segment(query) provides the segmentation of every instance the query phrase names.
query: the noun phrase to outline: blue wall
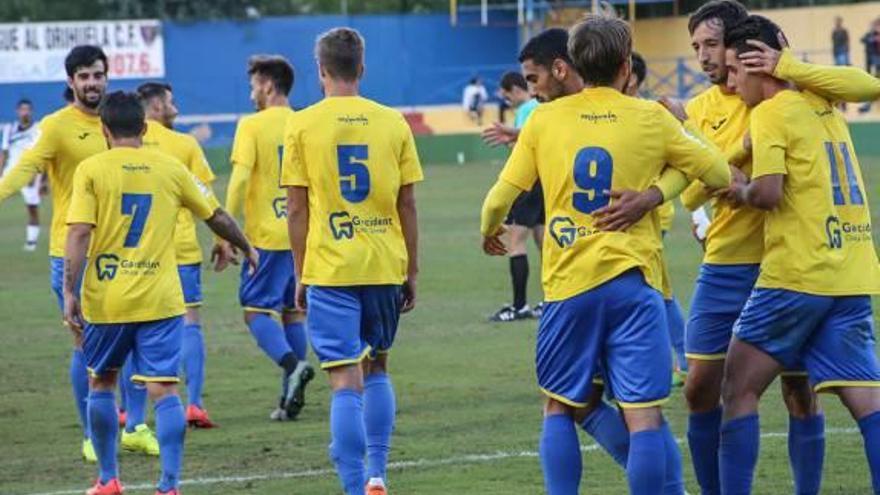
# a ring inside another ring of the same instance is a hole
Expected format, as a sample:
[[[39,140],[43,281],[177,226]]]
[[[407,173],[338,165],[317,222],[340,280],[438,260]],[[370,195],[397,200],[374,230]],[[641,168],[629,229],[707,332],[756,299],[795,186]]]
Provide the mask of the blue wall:
[[[289,58],[296,69],[296,82],[292,97],[293,106],[300,107],[318,101],[320,94],[313,55],[313,47],[316,35],[335,26],[346,25],[358,29],[366,39],[366,73],[362,90],[365,95],[388,105],[399,106],[451,103],[460,101],[461,91],[468,78],[479,72],[492,86],[504,70],[516,68],[517,28],[512,24],[483,27],[472,24],[451,28],[448,15],[436,15],[378,16],[319,16],[268,18],[256,21],[228,21],[184,23],[164,23],[166,78],[175,88],[175,95],[182,114],[210,114],[247,112],[252,110],[246,73],[246,61],[250,55],[258,53],[280,53]],[[58,83],[0,85],[0,121],[12,119],[15,100],[25,96],[33,100],[40,115],[60,107],[64,83]],[[110,81],[113,89],[131,89],[143,81]]]

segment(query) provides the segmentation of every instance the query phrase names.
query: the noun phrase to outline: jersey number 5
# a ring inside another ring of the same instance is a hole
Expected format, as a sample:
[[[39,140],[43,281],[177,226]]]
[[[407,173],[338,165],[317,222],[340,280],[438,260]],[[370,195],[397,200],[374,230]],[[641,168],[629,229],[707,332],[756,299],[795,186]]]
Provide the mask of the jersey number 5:
[[[589,214],[596,210],[605,206],[609,203],[610,197],[604,192],[611,189],[613,168],[613,159],[606,149],[598,147],[587,147],[580,150],[575,157],[573,174],[575,185],[581,191],[573,193],[572,200],[574,209],[582,213]]]
[[[370,190],[370,174],[365,162],[368,158],[368,145],[337,145],[337,152],[340,187],[341,193],[344,199],[352,203],[358,203],[366,199]]]
[[[850,205],[863,205],[864,201],[853,166],[851,156],[848,148],[845,142],[836,143],[844,161],[845,171],[845,175],[844,180],[848,183]],[[846,201],[841,186],[841,182],[838,170],[838,165],[835,150],[835,143],[825,142],[825,148],[829,158],[832,185],[833,201],[835,205],[845,205]]]
[[[129,248],[137,247],[140,241],[151,208],[152,200],[152,194],[145,194],[125,193],[122,196],[121,214],[126,215],[131,215],[132,219],[129,229],[124,241],[124,247]]]

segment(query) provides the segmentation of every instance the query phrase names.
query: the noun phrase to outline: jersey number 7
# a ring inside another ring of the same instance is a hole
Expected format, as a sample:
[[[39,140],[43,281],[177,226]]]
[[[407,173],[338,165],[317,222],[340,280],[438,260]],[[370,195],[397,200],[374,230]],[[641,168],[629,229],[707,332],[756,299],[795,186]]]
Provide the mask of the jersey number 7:
[[[151,208],[152,198],[152,194],[123,193],[122,198],[121,213],[124,215],[131,215],[132,219],[129,229],[124,241],[124,247],[129,248],[137,247],[140,241]]]

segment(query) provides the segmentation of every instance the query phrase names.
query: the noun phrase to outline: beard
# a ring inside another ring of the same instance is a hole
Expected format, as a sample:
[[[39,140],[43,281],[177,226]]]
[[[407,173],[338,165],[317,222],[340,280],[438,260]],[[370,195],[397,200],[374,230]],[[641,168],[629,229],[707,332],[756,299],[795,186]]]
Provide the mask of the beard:
[[[82,89],[78,89],[75,91],[76,99],[83,105],[90,109],[96,109],[100,104],[104,95],[104,90],[102,89],[91,87],[87,87]],[[93,97],[97,94],[97,98]]]

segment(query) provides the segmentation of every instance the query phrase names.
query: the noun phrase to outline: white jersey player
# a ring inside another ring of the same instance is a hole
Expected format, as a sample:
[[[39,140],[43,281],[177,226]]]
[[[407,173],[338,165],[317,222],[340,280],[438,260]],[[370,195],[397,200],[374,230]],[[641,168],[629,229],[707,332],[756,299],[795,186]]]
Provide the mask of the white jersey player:
[[[15,167],[22,153],[36,142],[39,131],[33,120],[33,105],[29,100],[23,99],[18,102],[16,107],[17,121],[4,125],[0,134],[0,169],[3,176]],[[40,202],[42,182],[42,175],[37,175],[28,185],[21,190],[28,213],[28,222],[26,230],[26,243],[23,248],[27,251],[35,251],[40,231],[38,209]]]

